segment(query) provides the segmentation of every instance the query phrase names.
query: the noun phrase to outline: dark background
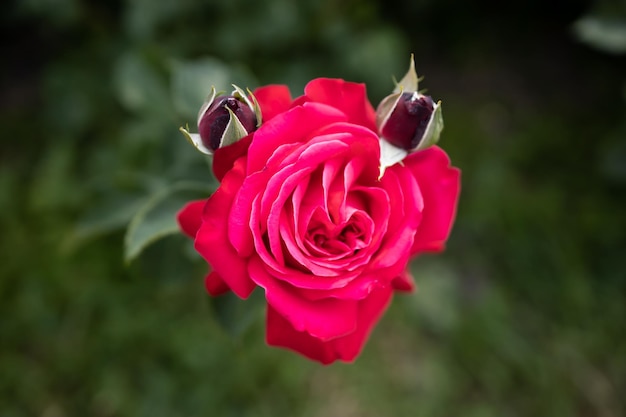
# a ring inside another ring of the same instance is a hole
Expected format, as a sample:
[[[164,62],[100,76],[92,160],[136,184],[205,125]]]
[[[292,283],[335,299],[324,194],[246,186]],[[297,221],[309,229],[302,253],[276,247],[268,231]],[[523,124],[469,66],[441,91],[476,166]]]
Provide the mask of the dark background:
[[[518,2],[431,0],[343,0],[116,1],[26,0],[3,3],[0,20],[3,63],[0,67],[0,416],[16,416],[445,416],[484,417],[495,416],[624,416],[626,384],[626,46],[626,3],[615,1],[530,1]],[[135,213],[157,194],[179,180],[201,180],[214,187],[206,161],[186,144],[177,129],[188,122],[194,128],[196,111],[211,84],[226,87],[230,81],[252,88],[269,83],[286,83],[297,96],[309,79],[323,76],[365,82],[374,105],[394,88],[390,76],[403,76],[411,53],[415,54],[418,73],[427,76],[420,86],[442,101],[446,125],[440,144],[463,171],[463,187],[456,225],[444,255],[418,257],[412,265],[419,289],[416,294],[397,296],[355,364],[324,367],[285,351],[264,346],[263,315],[256,302],[239,303],[231,297],[211,301],[203,290],[204,267],[185,238],[176,234],[158,241],[131,262],[124,262],[124,230]]]

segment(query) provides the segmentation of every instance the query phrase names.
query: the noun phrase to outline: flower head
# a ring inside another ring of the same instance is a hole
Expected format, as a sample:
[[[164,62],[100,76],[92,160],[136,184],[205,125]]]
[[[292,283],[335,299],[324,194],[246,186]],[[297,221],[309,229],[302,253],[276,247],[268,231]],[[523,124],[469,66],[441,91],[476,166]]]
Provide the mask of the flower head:
[[[413,281],[407,267],[411,258],[426,251],[442,251],[454,221],[460,186],[460,174],[440,147],[434,146],[442,127],[440,104],[417,91],[417,78],[412,62],[409,72],[375,112],[367,97],[365,85],[323,77],[308,82],[302,95],[294,99],[286,86],[271,85],[259,88],[247,97],[237,87],[234,95],[217,97],[214,90],[198,115],[199,134],[184,133],[201,150],[214,151],[213,170],[221,185],[208,199],[188,203],[177,216],[181,229],[195,240],[195,248],[212,268],[205,281],[208,293],[215,296],[230,291],[245,299],[258,287],[265,291],[267,344],[290,349],[318,362],[353,361],[360,353],[371,332],[396,293],[413,290]]]
[[[218,149],[213,159],[221,186],[207,200],[191,202],[179,213],[178,220],[183,231],[195,240],[195,247],[212,268],[205,281],[208,292],[214,296],[230,290],[245,299],[259,286],[264,292],[266,303],[266,340],[269,345],[287,348],[325,364],[338,360],[353,361],[361,351],[372,330],[397,292],[412,290],[413,282],[407,268],[409,260],[422,252],[442,250],[453,223],[459,191],[459,170],[453,167],[444,151],[436,146],[406,156],[402,164],[389,165],[387,171],[381,172],[381,144],[374,109],[368,100],[364,85],[338,79],[318,78],[308,83],[302,96],[292,99],[286,86],[265,86],[254,91],[264,115],[264,123],[245,139]],[[389,118],[417,116],[422,125],[436,111],[434,102],[412,94],[402,102],[407,114]],[[393,105],[401,99],[404,93],[399,91]],[[216,117],[207,122],[210,127],[217,124]],[[237,113],[225,105],[229,115]],[[428,134],[430,120],[423,129]]]

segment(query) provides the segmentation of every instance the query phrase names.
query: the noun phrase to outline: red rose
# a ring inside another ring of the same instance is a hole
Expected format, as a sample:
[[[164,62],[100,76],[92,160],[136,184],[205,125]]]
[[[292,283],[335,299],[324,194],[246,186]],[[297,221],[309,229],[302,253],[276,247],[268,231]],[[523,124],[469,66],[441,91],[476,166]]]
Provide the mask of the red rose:
[[[182,231],[195,238],[195,247],[213,268],[206,280],[207,291],[214,296],[229,290],[244,299],[258,286],[264,289],[267,302],[267,344],[295,350],[308,357],[326,364],[336,360],[351,361],[359,354],[371,330],[388,305],[394,290],[407,291],[413,288],[412,279],[406,269],[410,257],[424,251],[442,250],[453,222],[460,186],[458,169],[450,167],[447,155],[436,146],[411,154],[401,163],[387,168],[379,179],[380,148],[373,108],[367,99],[364,85],[336,79],[315,79],[306,86],[304,95],[292,101],[288,89],[283,86],[267,86],[254,91],[263,113],[263,125],[255,132],[236,144],[216,150],[213,170],[222,184],[208,200],[189,203],[178,215]]]

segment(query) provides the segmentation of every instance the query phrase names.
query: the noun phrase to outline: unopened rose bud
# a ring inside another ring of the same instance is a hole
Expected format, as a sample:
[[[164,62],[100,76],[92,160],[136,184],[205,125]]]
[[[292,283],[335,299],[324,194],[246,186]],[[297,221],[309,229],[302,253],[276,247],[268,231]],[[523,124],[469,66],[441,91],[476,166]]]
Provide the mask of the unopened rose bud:
[[[223,138],[229,124],[234,121],[233,116],[243,129],[240,132],[244,137],[256,129],[256,117],[252,109],[244,102],[233,96],[218,96],[208,108],[200,120],[198,128],[202,142],[205,146],[214,151],[221,147]]]
[[[430,96],[423,95],[417,89],[419,80],[415,72],[413,61],[412,59],[409,71],[400,82],[392,94],[383,99],[377,109],[377,124],[380,136],[392,145],[410,152],[423,149],[433,145],[438,141],[443,125],[440,103],[435,103]]]
[[[383,99],[376,110],[376,118],[381,148],[381,176],[384,172],[385,168],[403,160],[409,153],[428,148],[438,142],[443,125],[443,121],[440,102],[435,103],[431,97],[418,92],[418,84],[420,80],[416,74],[413,57],[411,57],[410,67],[407,73],[397,85],[392,94]]]
[[[415,149],[420,143],[423,137],[434,110],[434,104],[431,97],[415,93],[402,93],[388,116],[379,130],[381,136],[395,146],[409,151]]]
[[[234,86],[235,90],[229,95],[222,95],[218,96],[214,87],[198,114],[198,127],[199,133],[195,134],[183,128],[180,129],[186,138],[190,142],[200,151],[206,154],[211,154],[218,149],[236,142],[256,130],[261,125],[261,111],[255,97],[250,92],[246,94],[241,88]]]

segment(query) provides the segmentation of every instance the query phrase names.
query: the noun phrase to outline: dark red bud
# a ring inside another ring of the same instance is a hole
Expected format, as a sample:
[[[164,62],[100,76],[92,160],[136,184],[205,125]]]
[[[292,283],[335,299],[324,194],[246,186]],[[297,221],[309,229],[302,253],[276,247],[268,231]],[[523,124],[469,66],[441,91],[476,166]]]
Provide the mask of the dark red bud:
[[[434,110],[434,102],[430,96],[419,95],[415,93],[403,93],[394,109],[379,133],[389,142],[395,146],[407,150],[411,150],[416,148],[422,139]]]
[[[256,128],[256,117],[252,109],[244,102],[233,96],[217,96],[207,110],[201,120],[198,127],[200,136],[203,144],[208,148],[214,151],[220,147],[222,137],[230,120],[230,114],[227,107],[231,110],[248,133],[253,132]]]

